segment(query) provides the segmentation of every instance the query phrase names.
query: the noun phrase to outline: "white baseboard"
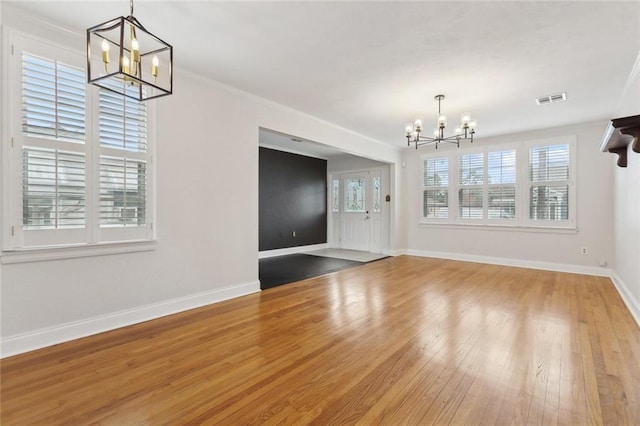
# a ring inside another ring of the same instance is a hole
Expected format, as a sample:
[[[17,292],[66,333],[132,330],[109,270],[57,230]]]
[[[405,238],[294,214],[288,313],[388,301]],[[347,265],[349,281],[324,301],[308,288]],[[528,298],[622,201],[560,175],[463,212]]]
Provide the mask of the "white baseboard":
[[[271,250],[263,251],[259,251],[259,259],[267,258],[286,255],[300,253],[330,248],[328,243],[322,243],[324,244],[319,244],[302,246]]]
[[[463,254],[455,253],[427,251],[409,249],[405,251],[405,254],[414,256],[429,257],[470,262],[500,265],[552,271],[582,274],[589,275],[611,277],[611,270],[603,267],[595,267],[547,262],[532,261],[516,259],[503,258]]]
[[[633,295],[620,277],[614,272],[611,273],[611,279],[624,302],[631,313],[637,324],[640,328],[640,303]]]
[[[226,300],[260,291],[259,281],[254,281],[233,286],[199,293],[160,302],[87,319],[46,328],[13,336],[3,337],[0,341],[0,358],[3,358],[103,332],[150,320]]]
[[[383,253],[393,257],[407,254],[407,250],[405,249],[397,249],[395,250],[387,250],[387,252],[383,252]]]

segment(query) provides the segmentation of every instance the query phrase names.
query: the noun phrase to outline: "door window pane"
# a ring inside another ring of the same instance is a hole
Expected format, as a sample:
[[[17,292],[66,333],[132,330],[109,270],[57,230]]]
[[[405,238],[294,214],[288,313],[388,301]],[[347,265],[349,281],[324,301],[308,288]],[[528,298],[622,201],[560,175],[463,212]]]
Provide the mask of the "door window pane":
[[[365,179],[345,179],[345,212],[365,212]]]
[[[381,210],[381,186],[380,177],[374,177],[373,180],[373,212],[375,212],[379,213]]]

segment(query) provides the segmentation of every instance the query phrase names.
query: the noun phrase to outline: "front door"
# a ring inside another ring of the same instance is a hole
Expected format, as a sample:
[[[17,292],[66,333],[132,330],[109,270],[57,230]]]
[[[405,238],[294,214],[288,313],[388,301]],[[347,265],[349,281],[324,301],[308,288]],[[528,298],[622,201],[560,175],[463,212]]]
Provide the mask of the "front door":
[[[355,173],[342,175],[341,180],[343,191],[342,195],[341,224],[341,248],[346,249],[365,251],[370,251],[371,237],[371,211],[372,199],[371,177],[369,172]]]

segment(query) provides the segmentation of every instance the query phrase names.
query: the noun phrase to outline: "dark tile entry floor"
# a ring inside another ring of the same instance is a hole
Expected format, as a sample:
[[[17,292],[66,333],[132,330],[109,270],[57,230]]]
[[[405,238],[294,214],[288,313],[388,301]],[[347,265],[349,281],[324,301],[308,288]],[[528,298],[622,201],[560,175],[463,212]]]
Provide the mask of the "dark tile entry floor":
[[[332,258],[301,254],[292,254],[283,256],[261,259],[259,261],[259,277],[261,289],[266,289],[312,277],[318,276],[348,268],[364,264],[366,262],[360,262],[342,259]]]

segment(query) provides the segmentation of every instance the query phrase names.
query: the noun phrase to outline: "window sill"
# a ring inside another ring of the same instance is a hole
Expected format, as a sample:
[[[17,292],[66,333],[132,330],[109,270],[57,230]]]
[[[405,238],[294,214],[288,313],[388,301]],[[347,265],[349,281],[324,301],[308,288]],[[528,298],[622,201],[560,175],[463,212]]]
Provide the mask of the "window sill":
[[[157,240],[140,240],[142,241],[120,242],[114,242],[94,244],[87,244],[73,245],[61,247],[43,247],[23,249],[2,252],[0,256],[0,264],[12,264],[56,260],[129,253],[155,250],[157,247]]]
[[[578,227],[562,226],[531,226],[516,224],[489,224],[467,223],[447,223],[425,222],[418,222],[419,227],[428,227],[446,229],[468,229],[516,232],[548,233],[571,234],[578,234]]]

